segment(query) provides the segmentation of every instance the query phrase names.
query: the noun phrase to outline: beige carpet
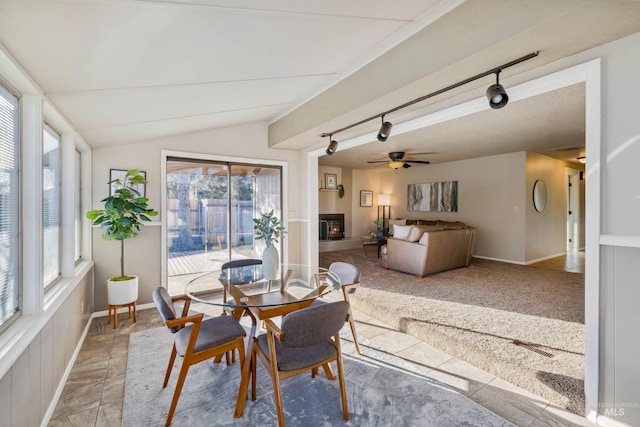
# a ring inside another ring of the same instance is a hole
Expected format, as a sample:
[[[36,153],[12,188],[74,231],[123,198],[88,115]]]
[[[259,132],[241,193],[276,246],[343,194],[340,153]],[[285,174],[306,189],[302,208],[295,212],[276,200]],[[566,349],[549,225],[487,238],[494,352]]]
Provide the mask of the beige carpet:
[[[477,259],[468,267],[435,274],[419,279],[411,275],[382,268],[382,262],[374,256],[365,257],[361,249],[320,253],[320,265],[327,267],[333,261],[350,262],[360,267],[362,287],[352,296],[352,304],[360,310],[428,343],[460,359],[464,360],[509,382],[543,397],[580,415],[584,414],[584,275]],[[515,345],[516,340],[530,346]]]

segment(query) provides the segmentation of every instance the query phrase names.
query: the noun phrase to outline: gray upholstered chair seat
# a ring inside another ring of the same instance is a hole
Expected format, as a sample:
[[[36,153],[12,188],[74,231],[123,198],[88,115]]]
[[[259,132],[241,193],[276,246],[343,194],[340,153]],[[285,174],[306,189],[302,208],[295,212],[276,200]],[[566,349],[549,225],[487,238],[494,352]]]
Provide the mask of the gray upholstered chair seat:
[[[280,341],[275,341],[277,357],[277,365],[279,371],[291,371],[319,363],[335,355],[336,351],[335,345],[328,341],[305,347],[290,347],[282,345]],[[258,344],[265,353],[269,353],[267,334],[263,334],[258,337]]]
[[[193,352],[199,352],[228,342],[233,340],[239,336],[246,336],[245,330],[239,325],[237,320],[231,316],[221,316],[205,320],[201,323],[195,347]],[[180,356],[184,356],[193,325],[188,325],[176,332],[175,343],[177,352]]]

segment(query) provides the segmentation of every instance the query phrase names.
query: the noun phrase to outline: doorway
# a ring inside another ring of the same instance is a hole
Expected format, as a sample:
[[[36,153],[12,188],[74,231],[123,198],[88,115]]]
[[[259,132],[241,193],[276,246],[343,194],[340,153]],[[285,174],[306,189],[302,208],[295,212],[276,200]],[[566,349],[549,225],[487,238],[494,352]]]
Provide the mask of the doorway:
[[[282,217],[282,168],[278,166],[173,157],[167,157],[165,167],[166,196],[164,213],[166,224],[165,231],[167,288],[171,295],[181,294],[189,281],[207,272],[219,270],[224,262],[235,259],[260,258],[265,244],[254,240],[253,220],[265,212],[273,211],[277,217]]]
[[[578,170],[567,168],[567,188],[566,231],[566,252],[571,253],[579,251],[583,244],[584,228],[583,215],[584,203],[581,199],[582,192],[581,189],[581,180],[583,173]]]

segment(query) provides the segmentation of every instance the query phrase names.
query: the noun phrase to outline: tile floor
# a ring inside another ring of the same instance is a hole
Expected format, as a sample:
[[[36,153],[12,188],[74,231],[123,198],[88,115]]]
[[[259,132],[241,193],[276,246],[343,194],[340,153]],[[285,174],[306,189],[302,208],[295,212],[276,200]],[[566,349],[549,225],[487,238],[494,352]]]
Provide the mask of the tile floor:
[[[562,271],[582,273],[584,274],[585,270],[585,251],[579,251],[577,252],[570,252],[564,255],[530,265],[536,267]]]
[[[496,377],[455,358],[411,336],[404,334],[365,314],[355,311],[356,326],[360,339],[370,340],[373,345],[412,363],[426,375],[444,383],[518,426],[540,427],[545,426],[590,426],[594,425],[584,418],[549,404],[546,400],[516,387]],[[94,319],[50,422],[49,426],[121,426],[129,334],[146,329],[164,326],[155,308],[138,311],[138,321],[135,325],[125,314],[120,314],[117,330],[106,324],[106,318]],[[352,339],[347,326],[343,331],[343,338]]]

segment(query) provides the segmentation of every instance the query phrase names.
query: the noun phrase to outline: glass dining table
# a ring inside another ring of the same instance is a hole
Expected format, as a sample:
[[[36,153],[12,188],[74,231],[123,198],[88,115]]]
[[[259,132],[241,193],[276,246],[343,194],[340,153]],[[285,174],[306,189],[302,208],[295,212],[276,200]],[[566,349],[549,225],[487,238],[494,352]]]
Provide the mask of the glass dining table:
[[[283,315],[310,306],[315,299],[340,288],[341,284],[338,276],[326,269],[316,266],[297,264],[281,264],[275,276],[268,279],[264,278],[261,264],[234,267],[205,273],[190,281],[185,288],[185,294],[196,302],[222,307],[224,312],[229,311],[239,320],[244,314],[250,316],[252,324],[243,366],[240,386],[234,416],[237,418],[242,416],[248,392],[248,386],[251,374],[251,352],[259,321]]]

